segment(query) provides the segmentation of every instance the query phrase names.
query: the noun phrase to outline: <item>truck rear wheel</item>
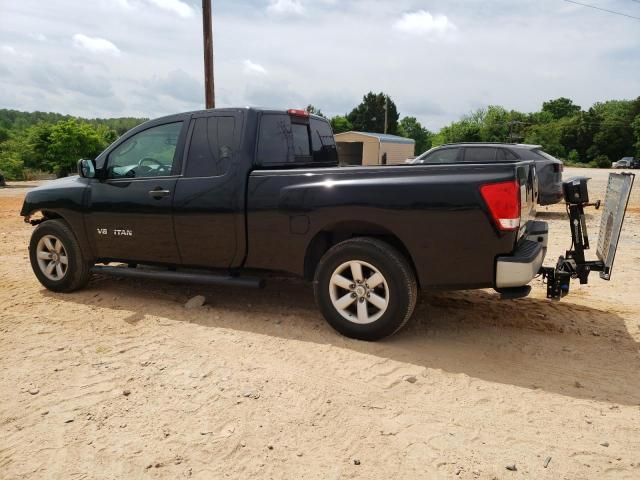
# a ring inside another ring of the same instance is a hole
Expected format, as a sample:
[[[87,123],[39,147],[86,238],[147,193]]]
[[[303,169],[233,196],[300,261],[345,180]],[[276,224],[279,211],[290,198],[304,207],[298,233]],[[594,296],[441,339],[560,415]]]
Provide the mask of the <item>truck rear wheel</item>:
[[[34,272],[40,283],[48,289],[57,292],[71,292],[85,286],[89,279],[91,266],[83,254],[75,236],[67,224],[59,220],[50,220],[42,223],[36,228],[32,235],[29,247],[30,261]]]
[[[396,249],[383,241],[373,238],[362,237],[344,241],[333,247],[323,256],[316,270],[314,282],[314,291],[317,304],[324,317],[332,327],[345,336],[370,341],[381,339],[398,331],[409,319],[414,309],[417,296],[417,284],[414,273],[406,258]]]

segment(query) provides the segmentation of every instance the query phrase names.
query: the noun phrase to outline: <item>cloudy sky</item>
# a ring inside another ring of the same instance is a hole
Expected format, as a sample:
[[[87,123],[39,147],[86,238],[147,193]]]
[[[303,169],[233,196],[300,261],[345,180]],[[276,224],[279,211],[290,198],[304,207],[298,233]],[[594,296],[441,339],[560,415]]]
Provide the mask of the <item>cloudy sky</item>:
[[[395,101],[402,115],[413,115],[433,130],[473,109],[493,103],[525,111],[538,110],[543,100],[567,95],[583,106],[611,98],[634,98],[640,95],[640,21],[556,0],[341,0],[213,0],[217,106],[265,106],[285,108],[314,104],[330,115],[348,113],[368,91],[386,91]],[[195,0],[0,0],[0,108],[53,111],[91,117],[114,116],[156,116],[203,107],[201,1]],[[633,0],[583,0],[587,3],[640,17],[640,2]]]

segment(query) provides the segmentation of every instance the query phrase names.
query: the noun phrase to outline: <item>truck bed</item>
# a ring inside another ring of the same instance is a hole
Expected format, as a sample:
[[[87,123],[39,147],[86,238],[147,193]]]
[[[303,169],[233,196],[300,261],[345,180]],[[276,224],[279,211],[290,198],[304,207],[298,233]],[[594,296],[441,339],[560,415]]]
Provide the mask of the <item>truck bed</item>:
[[[353,236],[361,232],[385,236],[409,255],[423,288],[461,289],[495,287],[496,257],[511,254],[524,233],[528,221],[535,211],[536,181],[532,162],[505,163],[369,167],[347,167],[282,170],[255,170],[249,175],[247,197],[247,232],[248,252],[245,267],[283,270],[303,275],[313,248],[342,235]],[[495,226],[480,193],[483,184],[518,179],[521,185],[522,222],[520,231],[501,232]]]

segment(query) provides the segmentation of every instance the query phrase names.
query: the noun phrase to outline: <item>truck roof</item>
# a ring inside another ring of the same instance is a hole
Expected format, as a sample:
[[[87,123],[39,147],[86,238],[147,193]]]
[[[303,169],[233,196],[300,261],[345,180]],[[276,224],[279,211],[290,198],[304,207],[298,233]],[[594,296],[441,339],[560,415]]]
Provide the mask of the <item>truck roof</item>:
[[[529,144],[516,143],[502,142],[456,142],[440,145],[440,147],[451,146],[500,146],[498,145],[506,146],[522,148],[530,149],[530,150],[543,148],[541,145]]]
[[[209,109],[205,109],[181,112],[151,119],[150,121],[159,121],[172,118],[178,115],[186,115],[201,114],[214,111],[219,112],[236,112],[240,111],[285,114],[290,113],[291,109],[278,109],[259,107],[251,107],[248,106],[244,107],[228,107]],[[309,113],[308,116],[310,117],[327,120],[324,117]],[[304,111],[304,109],[298,109],[295,111]]]

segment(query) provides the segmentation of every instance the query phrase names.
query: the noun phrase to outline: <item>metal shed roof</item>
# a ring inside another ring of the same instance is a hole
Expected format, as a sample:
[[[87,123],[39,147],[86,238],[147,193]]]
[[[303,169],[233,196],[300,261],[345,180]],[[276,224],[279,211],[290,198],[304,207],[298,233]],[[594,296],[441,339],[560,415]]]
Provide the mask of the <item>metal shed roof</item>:
[[[382,134],[380,133],[368,132],[350,131],[345,133],[352,134],[356,134],[368,136],[377,138],[380,142],[387,143],[413,144],[415,144],[414,140],[409,138],[388,134]],[[341,134],[336,134],[337,140]]]

